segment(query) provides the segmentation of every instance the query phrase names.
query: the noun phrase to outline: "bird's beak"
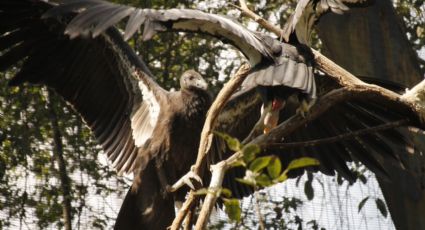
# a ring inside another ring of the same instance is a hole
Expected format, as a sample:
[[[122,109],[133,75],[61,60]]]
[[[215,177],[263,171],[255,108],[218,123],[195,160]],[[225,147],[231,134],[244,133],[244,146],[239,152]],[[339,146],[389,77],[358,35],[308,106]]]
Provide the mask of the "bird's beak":
[[[208,89],[208,83],[203,79],[198,79],[196,83],[196,87],[201,89],[206,90]]]

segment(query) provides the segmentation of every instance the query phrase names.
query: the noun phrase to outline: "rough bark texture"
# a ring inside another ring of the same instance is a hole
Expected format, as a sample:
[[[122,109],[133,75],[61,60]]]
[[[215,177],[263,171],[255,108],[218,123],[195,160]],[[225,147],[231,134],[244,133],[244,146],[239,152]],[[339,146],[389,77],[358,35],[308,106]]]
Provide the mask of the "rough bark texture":
[[[394,81],[411,87],[422,79],[416,54],[411,48],[406,36],[402,22],[396,14],[390,0],[375,1],[375,5],[369,8],[355,9],[343,15],[328,14],[322,18],[317,27],[318,34],[323,44],[323,53],[340,65],[355,75],[373,77]],[[394,183],[389,183],[378,179],[395,225],[399,229],[425,229],[425,213],[424,166],[425,158],[417,154],[413,156],[406,156],[404,160],[415,174],[409,174],[390,165],[384,166],[393,169],[388,171]],[[417,145],[423,146],[423,140],[413,138]]]

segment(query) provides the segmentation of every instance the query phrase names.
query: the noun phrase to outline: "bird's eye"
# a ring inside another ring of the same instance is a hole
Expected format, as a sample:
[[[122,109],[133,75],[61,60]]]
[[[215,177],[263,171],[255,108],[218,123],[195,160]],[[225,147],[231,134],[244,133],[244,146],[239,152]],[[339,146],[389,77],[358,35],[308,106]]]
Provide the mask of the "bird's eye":
[[[194,76],[190,76],[189,79],[190,81],[194,80],[195,77]]]

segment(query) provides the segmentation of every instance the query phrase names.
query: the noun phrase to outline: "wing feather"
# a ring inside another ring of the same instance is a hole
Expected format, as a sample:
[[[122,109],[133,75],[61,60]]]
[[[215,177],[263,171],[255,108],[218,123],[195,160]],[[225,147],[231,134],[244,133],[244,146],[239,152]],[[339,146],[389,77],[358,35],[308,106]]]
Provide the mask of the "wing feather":
[[[284,26],[282,36],[286,40],[284,41],[290,42],[291,36],[295,32],[297,40],[302,43],[308,45],[310,42],[310,37],[312,29],[314,25],[320,18],[324,14],[330,11],[334,13],[341,14],[349,10],[349,6],[352,7],[358,7],[356,6],[364,7],[369,5],[373,3],[373,0],[300,0],[297,5],[293,14],[289,17]]]
[[[224,16],[211,14],[196,10],[182,9],[157,10],[149,9],[139,9],[107,2],[90,0],[86,4],[85,0],[78,0],[78,2],[70,1],[66,1],[62,4],[46,13],[45,17],[57,16],[72,12],[78,12],[78,15],[71,22],[66,32],[73,38],[80,34],[86,35],[91,33],[94,38],[111,26],[115,25],[124,18],[129,17],[126,28],[124,37],[127,39],[134,35],[140,25],[144,25],[144,31],[143,36],[144,40],[148,40],[158,32],[167,30],[184,31],[204,33],[217,37],[223,41],[228,42],[239,48],[250,61],[252,65],[259,63],[264,59],[274,59],[269,50],[260,40],[256,35],[237,22]]]
[[[131,11],[127,7],[116,8],[103,4],[103,1],[93,0],[77,0],[71,1],[63,8],[56,8],[53,4],[42,1],[18,0],[12,4],[5,2],[0,2],[0,18],[8,16],[10,20],[0,22],[0,66],[3,70],[17,66],[19,70],[9,84],[18,85],[24,82],[39,84],[44,84],[52,88],[66,100],[82,117],[93,132],[95,137],[119,172],[131,172],[135,164],[135,159],[140,149],[152,133],[158,119],[160,108],[159,100],[166,92],[153,81],[148,68],[122,39],[120,34],[113,28],[105,29]],[[105,18],[108,13],[117,13],[114,17],[109,18],[101,24],[96,24],[95,31],[104,31],[95,38],[76,37],[72,40],[64,35],[66,17],[57,17],[82,8],[89,8],[89,15],[80,15],[74,18],[73,25],[69,27],[72,33],[80,26],[88,25],[92,26],[96,21],[92,17]],[[42,13],[50,9],[48,17],[42,17]],[[141,91],[139,84],[144,87]]]

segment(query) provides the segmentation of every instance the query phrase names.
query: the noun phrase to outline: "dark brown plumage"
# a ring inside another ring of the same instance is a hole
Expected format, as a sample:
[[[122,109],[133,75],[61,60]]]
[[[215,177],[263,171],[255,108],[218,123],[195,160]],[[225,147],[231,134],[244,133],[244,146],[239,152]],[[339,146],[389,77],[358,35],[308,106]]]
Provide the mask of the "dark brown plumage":
[[[164,229],[169,226],[174,217],[174,201],[183,201],[188,188],[183,188],[173,194],[165,195],[165,185],[160,183],[173,183],[179,179],[188,172],[196,156],[201,131],[205,118],[206,113],[211,103],[211,97],[207,91],[207,84],[200,74],[192,70],[184,72],[180,80],[181,87],[180,91],[170,93],[159,99],[159,104],[162,104],[158,118],[158,122],[151,136],[141,148],[141,152],[136,159],[135,176],[133,184],[124,201],[116,222],[115,229],[133,229],[138,226],[147,229]],[[161,182],[158,178],[162,174],[166,181]]]

